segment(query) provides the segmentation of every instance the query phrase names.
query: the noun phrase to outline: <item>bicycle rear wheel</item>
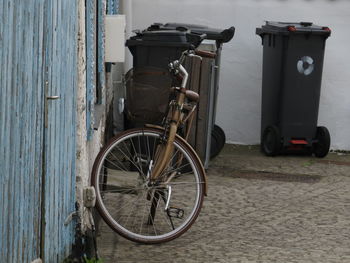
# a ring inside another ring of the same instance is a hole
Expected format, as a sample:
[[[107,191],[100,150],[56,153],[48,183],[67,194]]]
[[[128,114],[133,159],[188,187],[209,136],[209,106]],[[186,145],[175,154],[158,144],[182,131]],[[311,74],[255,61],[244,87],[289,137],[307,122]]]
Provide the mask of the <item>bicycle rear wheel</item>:
[[[96,190],[96,207],[104,221],[116,232],[128,239],[137,242],[150,244],[169,241],[186,232],[196,219],[201,209],[205,188],[204,174],[199,160],[192,148],[178,138],[174,142],[174,150],[168,165],[161,175],[154,182],[150,178],[153,166],[157,158],[161,158],[157,150],[164,142],[162,141],[163,132],[155,129],[147,128],[140,128],[125,131],[113,138],[100,152],[94,163],[91,181]]]

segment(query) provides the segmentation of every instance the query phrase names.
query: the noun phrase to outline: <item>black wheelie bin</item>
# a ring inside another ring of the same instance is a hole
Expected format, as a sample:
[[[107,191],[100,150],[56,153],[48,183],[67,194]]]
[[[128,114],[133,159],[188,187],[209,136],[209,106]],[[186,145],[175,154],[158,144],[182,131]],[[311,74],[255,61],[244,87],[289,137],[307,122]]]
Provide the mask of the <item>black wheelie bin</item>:
[[[221,129],[215,125],[216,98],[217,98],[219,74],[220,55],[223,43],[230,41],[233,37],[234,33],[234,26],[224,30],[209,28],[205,26],[189,24],[171,23],[162,24],[156,22],[143,31],[135,31],[136,35],[127,40],[126,45],[133,56],[133,70],[127,74],[126,89],[127,98],[126,103],[126,126],[131,127],[140,126],[146,123],[160,124],[165,114],[170,94],[170,88],[172,84],[171,77],[168,72],[168,66],[169,62],[178,59],[184,50],[198,48],[203,39],[213,41],[215,44],[216,59],[210,59],[205,58],[202,62],[194,61],[188,63],[187,70],[194,73],[197,79],[191,77],[188,83],[191,89],[197,83],[201,90],[195,90],[201,97],[198,107],[197,117],[194,123],[194,127],[193,131],[197,130],[191,143],[201,158],[206,167],[210,156],[210,148],[218,152],[218,144],[212,145],[211,134],[214,129]],[[224,144],[225,135],[216,131],[214,139],[220,143],[220,151]]]
[[[286,152],[302,152],[313,153],[318,157],[323,157],[327,155],[330,145],[330,135],[327,127],[317,127],[322,71],[326,39],[331,35],[331,30],[327,27],[317,26],[310,22],[291,23],[267,21],[261,28],[257,28],[256,33],[262,38],[263,52],[262,102],[261,137],[261,149],[266,155],[271,156]]]

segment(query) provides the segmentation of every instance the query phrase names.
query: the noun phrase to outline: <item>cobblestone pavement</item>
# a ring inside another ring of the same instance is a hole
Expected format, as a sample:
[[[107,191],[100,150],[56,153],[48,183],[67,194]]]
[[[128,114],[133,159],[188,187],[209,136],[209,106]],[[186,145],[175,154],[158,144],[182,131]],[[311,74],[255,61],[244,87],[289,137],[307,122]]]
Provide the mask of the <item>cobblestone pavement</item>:
[[[269,158],[262,155],[256,147],[226,145],[221,154],[213,160],[207,173],[209,189],[201,214],[190,230],[181,237],[165,244],[155,245],[141,245],[128,241],[114,233],[102,222],[98,242],[99,251],[104,263],[115,262],[179,262],[183,263],[208,262],[228,263],[233,262],[295,262],[316,263],[350,262],[350,155],[329,154],[324,160],[306,156],[284,156]]]

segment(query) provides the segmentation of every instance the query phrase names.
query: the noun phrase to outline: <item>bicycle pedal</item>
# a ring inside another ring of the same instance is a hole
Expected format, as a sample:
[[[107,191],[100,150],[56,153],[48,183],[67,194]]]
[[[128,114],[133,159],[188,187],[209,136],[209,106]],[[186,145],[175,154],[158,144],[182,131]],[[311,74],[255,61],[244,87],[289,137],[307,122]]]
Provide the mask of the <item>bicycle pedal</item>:
[[[184,210],[180,208],[174,207],[170,207],[167,209],[167,213],[169,217],[173,217],[175,218],[182,219],[184,216]]]

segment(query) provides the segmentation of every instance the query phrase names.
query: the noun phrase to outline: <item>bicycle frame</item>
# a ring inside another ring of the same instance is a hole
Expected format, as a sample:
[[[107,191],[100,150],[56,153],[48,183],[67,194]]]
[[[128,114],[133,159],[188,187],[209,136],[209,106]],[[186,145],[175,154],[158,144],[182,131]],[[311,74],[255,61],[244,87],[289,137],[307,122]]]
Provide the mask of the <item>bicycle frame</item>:
[[[177,91],[177,98],[171,107],[173,107],[169,128],[165,130],[166,141],[166,145],[161,144],[157,149],[158,157],[155,161],[153,171],[150,177],[151,180],[155,180],[159,177],[171,160],[171,155],[173,151],[173,145],[177,132],[179,124],[183,122],[183,112],[185,100],[187,98],[191,99],[198,102],[199,96],[196,92],[190,91],[186,89],[186,85],[188,80],[188,73],[182,65],[184,61],[186,56],[191,56],[198,57],[202,60],[202,57],[210,58],[214,58],[217,56],[213,53],[205,51],[196,50],[194,51],[184,51],[179,59],[169,64],[169,68],[174,71],[175,75],[180,75],[182,78],[182,82],[180,87],[176,87],[174,91]],[[186,122],[188,119],[188,127],[187,131],[185,135],[185,140],[188,140],[189,133],[193,118],[194,109],[192,109],[189,114],[185,120]],[[180,165],[182,161],[182,156],[177,160],[177,164]],[[169,182],[175,174],[173,174],[166,180]]]
[[[166,145],[160,145],[157,151],[158,151],[157,156],[160,158],[156,158],[153,171],[151,175],[151,180],[156,180],[160,175],[169,163],[171,158],[171,155],[173,151],[173,144],[177,133],[178,127],[182,120],[182,109],[183,109],[186,96],[186,86],[188,78],[188,73],[184,68],[178,60],[178,69],[182,75],[183,79],[180,88],[175,88],[178,94],[174,104],[170,106],[174,108],[172,110],[172,115],[170,119],[170,124],[166,135],[167,137],[167,141]],[[184,60],[181,56],[180,61]]]

